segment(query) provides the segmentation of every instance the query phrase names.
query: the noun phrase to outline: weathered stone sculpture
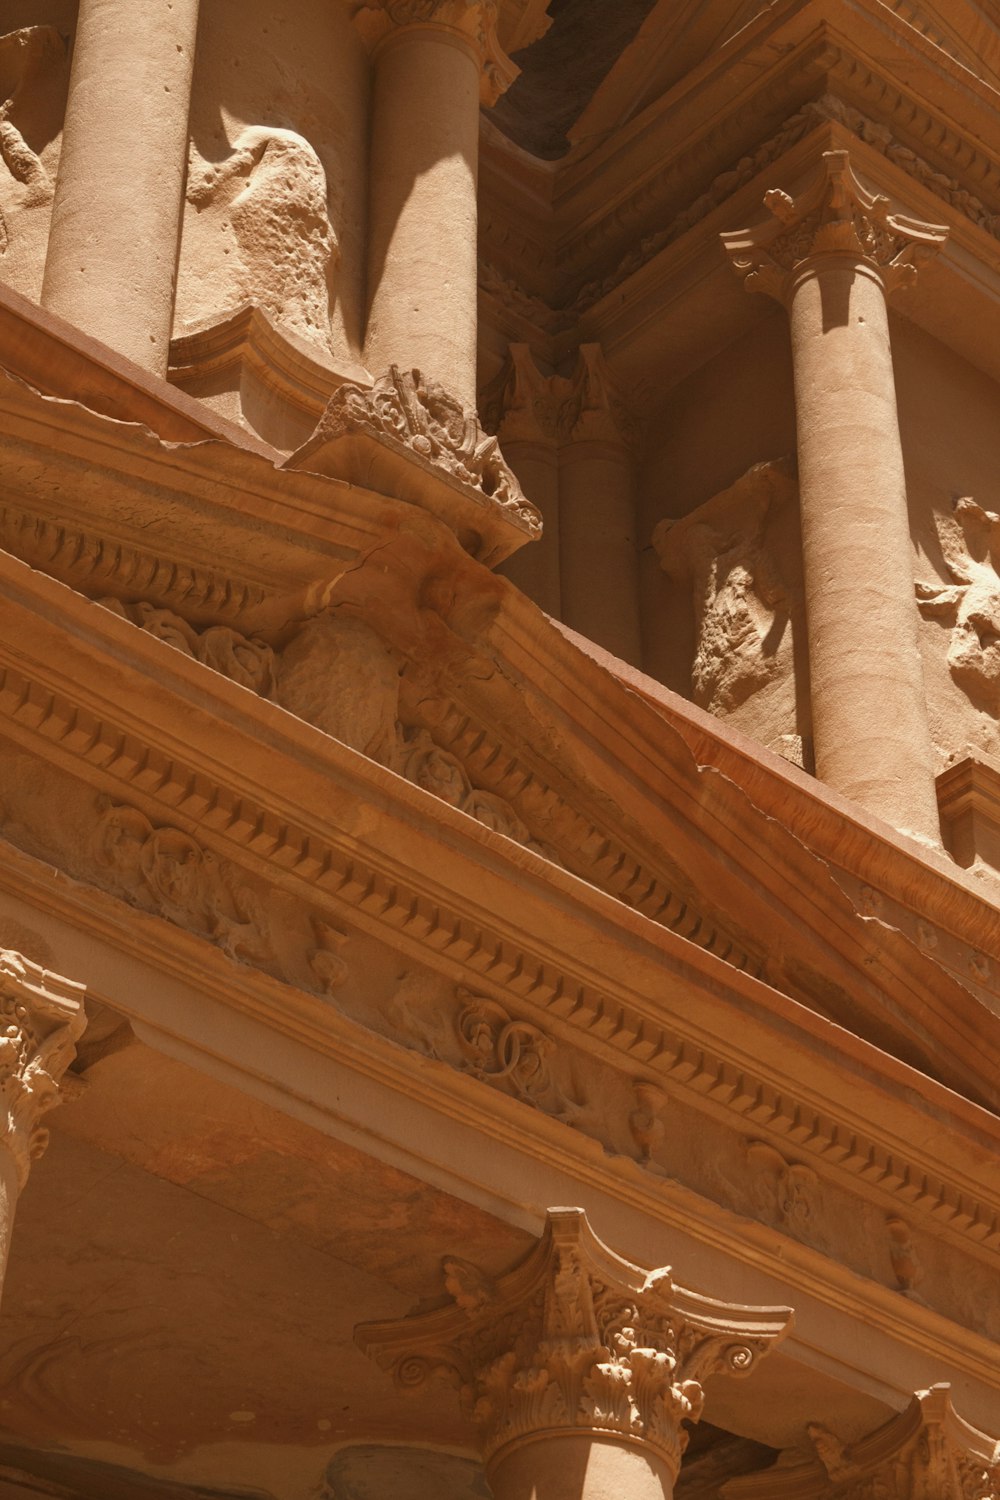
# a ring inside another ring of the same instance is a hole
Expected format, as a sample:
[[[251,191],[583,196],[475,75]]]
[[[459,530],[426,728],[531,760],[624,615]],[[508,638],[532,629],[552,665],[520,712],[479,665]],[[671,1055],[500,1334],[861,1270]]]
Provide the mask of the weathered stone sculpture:
[[[995,716],[1000,714],[1000,575],[996,566],[1000,558],[1000,515],[985,510],[971,497],[961,497],[954,505],[954,522],[938,528],[945,562],[954,584],[939,586],[917,581],[917,597],[923,614],[947,621],[952,628],[947,660],[952,677],[976,704]]]

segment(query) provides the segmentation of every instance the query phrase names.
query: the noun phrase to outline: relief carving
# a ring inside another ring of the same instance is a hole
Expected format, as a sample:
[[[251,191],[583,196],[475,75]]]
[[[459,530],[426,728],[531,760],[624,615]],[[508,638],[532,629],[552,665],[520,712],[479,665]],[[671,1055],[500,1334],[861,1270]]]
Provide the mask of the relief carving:
[[[941,620],[952,627],[947,657],[950,674],[974,704],[995,716],[1000,715],[1000,527],[1000,515],[984,510],[974,499],[964,496],[954,504],[954,518],[939,524],[939,536],[947,570],[954,582],[949,586],[918,581],[915,588],[922,615]]]
[[[237,873],[182,830],[171,827],[157,828],[137,809],[102,799],[101,812],[93,843],[97,863],[117,876],[116,882],[128,898],[135,899],[137,892],[145,895],[147,905],[167,919],[213,941],[231,957],[267,967],[275,958],[272,938],[260,896],[239,880]]]
[[[633,1086],[636,1105],[629,1118],[630,1131],[639,1152],[640,1161],[647,1165],[651,1162],[656,1150],[664,1139],[666,1128],[661,1116],[668,1103],[668,1096],[657,1085],[647,1081],[636,1081]]]
[[[892,1215],[887,1221],[890,1260],[898,1288],[905,1293],[911,1293],[923,1277],[924,1269],[917,1251],[914,1245],[909,1225],[901,1219]]]
[[[872,1433],[853,1443],[846,1443],[821,1423],[809,1423],[806,1428],[815,1456],[804,1461],[796,1451],[783,1455],[770,1470],[726,1483],[720,1492],[724,1500],[879,1500],[897,1496],[904,1500],[932,1497],[936,1500],[996,1500],[1000,1490],[1000,1441],[972,1427],[955,1413],[948,1384],[917,1392],[906,1409]]]
[[[226,259],[227,284],[209,287],[219,304],[207,310],[218,319],[251,303],[300,336],[329,348],[331,279],[339,259],[339,241],[329,215],[327,176],[313,145],[296,132],[275,127],[249,126],[238,135],[228,158],[214,163],[193,155],[188,170],[187,198],[197,214],[217,221],[217,232],[234,238],[235,255]],[[206,295],[193,268],[182,278],[181,295],[188,305],[188,316],[197,299]]]
[[[254,692],[268,697],[273,687],[275,664],[273,651],[267,643],[258,638],[248,637],[226,626],[213,626],[199,631],[179,615],[146,602],[127,604],[107,595],[96,602],[205,665]]]
[[[274,695],[281,706],[368,757],[390,766],[395,763],[400,662],[368,623],[335,610],[326,610],[305,623],[282,653]]]
[[[817,1212],[819,1179],[815,1171],[807,1165],[788,1161],[774,1148],[761,1140],[750,1140],[746,1146],[746,1157],[753,1171],[751,1187],[753,1201],[761,1217],[801,1237],[807,1235],[813,1227]]]
[[[457,995],[463,1006],[457,1017],[456,1030],[465,1070],[566,1123],[571,1123],[583,1108],[562,1091],[552,1076],[550,1060],[555,1054],[555,1042],[537,1027],[513,1018],[495,1001],[461,988]]]
[[[24,1187],[32,1161],[42,1154],[48,1141],[48,1132],[39,1119],[60,1101],[60,1085],[75,1054],[75,1045],[84,1028],[83,987],[67,981],[9,949],[0,949],[0,1115],[3,1139],[16,1164],[20,1186]]]
[[[533,536],[540,528],[538,513],[525,498],[515,476],[504,460],[496,437],[483,432],[476,415],[438,383],[415,370],[403,371],[394,365],[369,388],[346,382],[335,392],[311,440],[288,462],[295,467],[307,467],[321,455],[344,470],[342,476],[366,484],[379,460],[406,459],[461,486],[479,506],[497,513],[519,530]],[[473,525],[471,514],[447,505],[443,494],[436,497],[442,518],[454,525],[462,513],[461,528]],[[402,497],[426,504],[419,489],[401,492]],[[407,468],[398,470],[398,478],[405,481]]]
[[[448,1257],[443,1264],[445,1283],[454,1301],[450,1308],[393,1322],[361,1325],[354,1336],[362,1349],[391,1371],[400,1387],[413,1389],[436,1377],[457,1387],[465,1414],[478,1434],[487,1465],[518,1439],[555,1430],[621,1435],[652,1450],[675,1478],[689,1437],[682,1423],[700,1419],[704,1381],[711,1374],[747,1375],[787,1329],[788,1309],[736,1308],[688,1293],[674,1284],[669,1268],[645,1272],[622,1260],[595,1238],[581,1209],[549,1209],[544,1236],[519,1266],[495,1281],[468,1263]]]
[[[791,634],[792,598],[764,538],[769,520],[779,507],[794,501],[795,487],[790,464],[785,460],[756,465],[730,488],[679,520],[661,520],[653,535],[653,543],[666,576],[691,588],[697,642],[691,672],[693,701],[717,716],[730,712],[770,682],[793,671]]]
[[[0,159],[19,190],[16,194],[17,206],[25,208],[48,203],[53,196],[54,184],[40,153],[59,127],[54,118],[45,119],[47,98],[66,66],[67,52],[65,40],[54,27],[41,25],[21,28],[0,37]],[[9,235],[0,216],[0,253],[7,248]]]

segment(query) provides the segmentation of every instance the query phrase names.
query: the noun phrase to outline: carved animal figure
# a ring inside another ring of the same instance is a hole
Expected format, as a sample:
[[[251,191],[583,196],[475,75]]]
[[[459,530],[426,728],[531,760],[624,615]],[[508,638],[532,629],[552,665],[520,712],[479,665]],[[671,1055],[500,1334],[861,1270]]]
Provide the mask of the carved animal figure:
[[[254,125],[240,132],[231,155],[216,164],[194,157],[189,166],[187,198],[199,214],[217,209],[226,215],[237,253],[219,312],[230,312],[251,302],[300,335],[330,345],[330,275],[339,258],[339,240],[329,218],[327,180],[323,165],[311,144],[295,131]]]
[[[938,527],[945,564],[954,583],[946,585],[917,582],[916,589],[920,610],[925,616],[944,620],[952,626],[947,656],[950,673],[977,707],[985,708],[996,717],[1000,712],[1000,516],[983,508],[969,496],[955,502],[953,522]]]

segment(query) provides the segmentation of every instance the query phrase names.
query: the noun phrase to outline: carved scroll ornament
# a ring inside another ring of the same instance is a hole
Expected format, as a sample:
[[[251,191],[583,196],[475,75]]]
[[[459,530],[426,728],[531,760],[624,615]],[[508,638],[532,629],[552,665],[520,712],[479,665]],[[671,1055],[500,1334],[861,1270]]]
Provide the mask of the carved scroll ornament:
[[[0,949],[0,1098],[2,1102],[3,1141],[14,1158],[21,1187],[26,1182],[31,1162],[41,1155],[48,1141],[48,1131],[39,1123],[41,1116],[58,1103],[61,1079],[75,1054],[75,1044],[84,1028],[83,987],[48,972],[12,950]]]
[[[847,150],[824,151],[820,170],[804,193],[795,198],[780,189],[771,189],[763,199],[772,219],[756,229],[725,233],[720,237],[733,266],[749,290],[763,292],[786,303],[803,269],[817,256],[845,255],[875,271],[888,293],[914,281],[920,260],[937,250],[947,237],[948,227],[926,223],[891,212],[889,198],[870,193],[854,175]]]
[[[906,1409],[859,1442],[846,1444],[821,1423],[809,1423],[807,1431],[816,1455],[812,1460],[790,1458],[759,1474],[732,1481],[722,1487],[722,1500],[884,1500],[984,1500],[997,1500],[1000,1495],[1000,1442],[965,1422],[954,1410],[949,1386],[944,1383],[916,1393]]]
[[[393,1373],[398,1386],[413,1388],[436,1376],[457,1387],[465,1412],[480,1436],[487,1463],[509,1446],[531,1435],[571,1433],[615,1434],[650,1447],[675,1476],[688,1436],[681,1423],[700,1419],[703,1397],[702,1382],[712,1373],[747,1374],[784,1334],[792,1319],[789,1309],[739,1308],[702,1298],[675,1285],[667,1268],[647,1273],[618,1257],[595,1237],[581,1208],[550,1208],[543,1237],[519,1267],[495,1281],[467,1262],[449,1258],[442,1263],[451,1307],[391,1323],[360,1325],[355,1334],[359,1346]]]
[[[483,432],[476,415],[441,385],[416,370],[405,371],[394,365],[370,387],[346,383],[334,393],[312,437],[287,462],[286,467],[324,473],[389,494],[429,510],[453,529],[468,552],[489,565],[495,564],[542,530],[539,513],[525,498],[515,476],[503,458],[497,438]]]

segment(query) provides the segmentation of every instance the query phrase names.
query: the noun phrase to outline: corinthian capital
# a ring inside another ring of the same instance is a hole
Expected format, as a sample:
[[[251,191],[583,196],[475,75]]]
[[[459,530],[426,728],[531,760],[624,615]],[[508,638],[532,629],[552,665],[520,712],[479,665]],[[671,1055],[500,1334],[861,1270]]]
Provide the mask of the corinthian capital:
[[[749,289],[786,301],[797,278],[818,257],[843,256],[866,265],[880,278],[887,293],[914,282],[919,262],[937,250],[947,237],[949,228],[912,219],[890,212],[889,198],[868,192],[853,173],[847,150],[823,152],[821,167],[807,190],[795,198],[777,188],[768,191],[763,198],[771,219],[755,229],[724,233],[721,237],[730,261]]]
[[[44,1151],[49,1134],[39,1123],[41,1116],[59,1102],[60,1082],[75,1053],[75,1044],[85,1025],[82,986],[55,975],[10,950],[0,949],[0,1126],[4,1142],[15,1159],[22,1188],[27,1178],[31,1162]]]
[[[967,1424],[953,1409],[949,1385],[943,1384],[916,1393],[907,1409],[858,1442],[844,1444],[827,1428],[815,1422],[807,1427],[816,1458],[778,1464],[764,1473],[732,1481],[722,1488],[723,1500],[871,1500],[871,1496],[889,1496],[896,1500],[997,1500],[1000,1495],[1000,1441]]]
[[[394,31],[404,27],[437,28],[453,34],[472,46],[479,58],[481,69],[481,102],[487,106],[494,105],[521,72],[501,46],[497,33],[498,15],[498,0],[362,0],[355,12],[355,21],[369,45],[375,47]]]
[[[435,1377],[457,1386],[465,1410],[480,1438],[487,1464],[524,1438],[565,1433],[615,1436],[648,1446],[676,1477],[688,1436],[681,1423],[700,1419],[704,1379],[713,1374],[746,1375],[787,1330],[791,1317],[790,1309],[737,1307],[707,1299],[675,1285],[667,1268],[647,1273],[617,1256],[595,1237],[581,1209],[550,1209],[543,1237],[517,1268],[495,1282],[466,1262],[447,1258],[443,1268],[451,1305],[437,1311],[394,1322],[361,1325],[354,1333],[359,1346],[393,1374],[398,1386],[414,1388]]]

